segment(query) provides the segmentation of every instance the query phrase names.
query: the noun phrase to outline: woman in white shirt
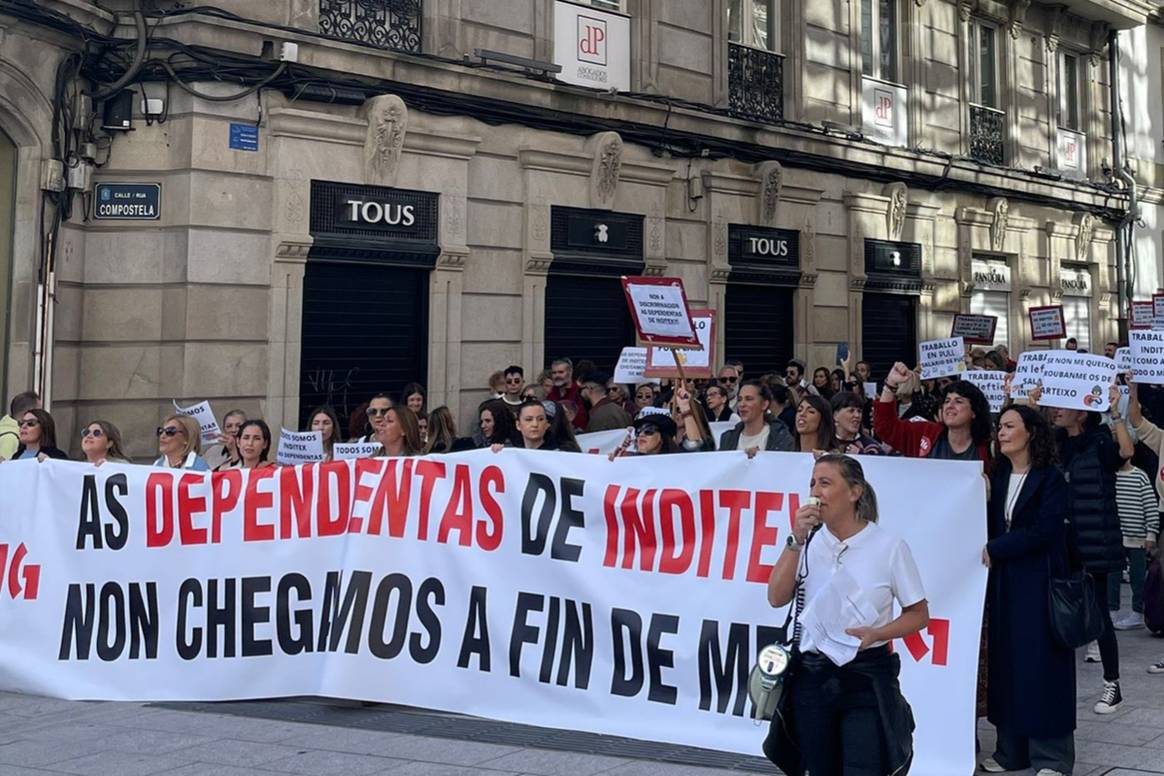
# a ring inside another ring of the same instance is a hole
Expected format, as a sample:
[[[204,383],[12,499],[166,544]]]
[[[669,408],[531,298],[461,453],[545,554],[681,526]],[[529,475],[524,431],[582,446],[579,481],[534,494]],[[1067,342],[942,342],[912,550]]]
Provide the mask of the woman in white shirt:
[[[913,757],[913,716],[899,686],[900,658],[889,650],[888,642],[918,632],[929,623],[929,610],[920,575],[907,543],[879,527],[875,493],[857,460],[837,453],[820,456],[813,469],[811,493],[820,503],[808,503],[797,510],[793,531],[771,574],[768,587],[769,604],[777,608],[791,603],[797,608],[799,646],[763,751],[787,774],[808,772],[815,776],[872,776],[906,773]],[[842,597],[841,617],[817,615],[836,596]],[[900,606],[901,614],[894,617],[894,605]]]

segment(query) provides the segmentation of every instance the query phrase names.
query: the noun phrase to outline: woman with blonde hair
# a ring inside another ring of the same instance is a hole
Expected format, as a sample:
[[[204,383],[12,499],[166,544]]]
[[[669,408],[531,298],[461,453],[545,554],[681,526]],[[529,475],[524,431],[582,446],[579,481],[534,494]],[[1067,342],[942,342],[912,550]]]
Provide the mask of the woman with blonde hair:
[[[383,425],[377,430],[375,437],[382,446],[379,456],[395,457],[419,455],[424,452],[416,414],[405,406],[394,406],[388,410],[384,417]]]
[[[209,471],[209,467],[201,455],[200,435],[201,431],[199,423],[188,415],[174,414],[167,417],[157,429],[159,451],[161,455],[152,465],[170,468],[190,469],[197,471]]]

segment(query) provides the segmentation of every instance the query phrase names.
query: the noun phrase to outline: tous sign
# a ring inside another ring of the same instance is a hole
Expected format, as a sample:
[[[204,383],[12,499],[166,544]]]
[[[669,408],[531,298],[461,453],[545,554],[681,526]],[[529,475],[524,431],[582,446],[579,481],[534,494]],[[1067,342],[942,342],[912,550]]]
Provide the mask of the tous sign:
[[[404,205],[361,200],[348,200],[344,203],[348,209],[349,220],[356,222],[372,224],[385,224],[389,226],[399,226],[410,227],[415,224],[414,204]]]
[[[784,257],[788,255],[788,240],[780,239],[749,237],[750,252],[755,255],[778,257]]]

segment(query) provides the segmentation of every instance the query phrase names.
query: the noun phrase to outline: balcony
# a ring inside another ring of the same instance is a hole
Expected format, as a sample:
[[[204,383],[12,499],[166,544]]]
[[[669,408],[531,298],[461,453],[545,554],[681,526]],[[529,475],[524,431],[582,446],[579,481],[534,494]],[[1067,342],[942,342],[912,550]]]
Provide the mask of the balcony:
[[[783,119],[783,55],[734,43],[728,43],[729,110],[733,116],[766,123],[780,123]]]
[[[970,157],[980,163],[1000,166],[1004,164],[1004,136],[1005,112],[979,105],[970,105]]]
[[[419,53],[422,49],[421,25],[423,0],[319,0],[319,18],[320,34],[345,41],[369,45],[377,48]]]

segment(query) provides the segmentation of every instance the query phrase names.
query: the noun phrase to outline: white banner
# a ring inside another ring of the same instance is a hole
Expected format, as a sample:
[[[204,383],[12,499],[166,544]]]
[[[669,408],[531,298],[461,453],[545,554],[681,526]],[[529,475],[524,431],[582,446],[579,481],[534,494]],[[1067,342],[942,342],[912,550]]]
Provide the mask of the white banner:
[[[1052,352],[1044,364],[1042,378],[1043,393],[1039,404],[1049,407],[1100,412],[1106,412],[1110,406],[1109,388],[1116,380],[1116,362],[1102,355],[1076,353],[1072,351],[1058,350]]]
[[[1130,367],[1132,374],[1132,381],[1141,384],[1164,384],[1164,331],[1149,330],[1151,331],[1137,330],[1129,332]]]
[[[204,401],[188,407],[181,407],[174,401],[175,410],[178,414],[190,416],[199,423],[201,442],[203,446],[218,443],[221,432],[213,411],[208,401]]]
[[[751,721],[745,681],[758,651],[785,617],[766,605],[766,582],[809,483],[814,459],[809,454],[727,452],[618,459],[555,452],[482,450],[441,458],[373,459],[212,474],[127,465],[29,461],[0,464],[0,541],[10,548],[7,593],[0,601],[0,689],[73,699],[146,700],[221,700],[308,695],[374,700],[523,723],[755,754],[767,730]],[[870,456],[861,460],[877,494],[883,528],[906,539],[919,566],[933,618],[925,632],[894,643],[903,665],[901,685],[916,717],[914,773],[969,773],[974,768],[975,688],[986,573],[979,560],[986,537],[982,464]],[[918,519],[917,504],[941,519]]]
[[[966,369],[965,356],[966,350],[962,337],[953,337],[945,339],[922,342],[920,346],[920,362],[922,369],[921,378],[927,380],[954,375],[958,375]]]
[[[969,370],[960,375],[961,379],[976,385],[983,393],[990,405],[990,412],[999,413],[1006,398],[1004,384],[1006,373],[1002,371],[982,370]]]

